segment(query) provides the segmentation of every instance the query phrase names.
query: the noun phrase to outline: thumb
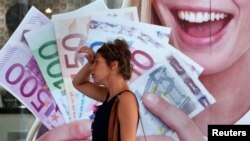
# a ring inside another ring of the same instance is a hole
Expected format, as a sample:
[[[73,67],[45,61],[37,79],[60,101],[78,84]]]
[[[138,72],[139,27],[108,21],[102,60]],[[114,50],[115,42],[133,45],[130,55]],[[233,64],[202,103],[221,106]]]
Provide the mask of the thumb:
[[[190,118],[183,112],[178,109],[174,106],[168,103],[167,101],[160,97],[154,94],[147,94],[143,96],[143,103],[147,109],[151,112],[156,116],[160,118],[166,125],[176,132],[178,136],[181,140],[189,141],[199,141],[204,140],[204,139],[199,129],[198,128]]]

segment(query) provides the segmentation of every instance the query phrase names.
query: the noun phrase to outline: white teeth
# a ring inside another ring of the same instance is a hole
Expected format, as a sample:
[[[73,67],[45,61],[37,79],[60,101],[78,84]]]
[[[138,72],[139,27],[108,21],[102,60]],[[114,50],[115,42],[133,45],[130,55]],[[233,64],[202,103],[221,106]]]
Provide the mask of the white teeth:
[[[214,21],[216,20],[218,21],[223,19],[228,16],[227,14],[218,12],[210,12],[212,13],[206,12],[198,12],[182,11],[178,11],[178,17],[182,20],[183,20],[193,23],[199,23],[208,22],[210,19],[210,21]]]

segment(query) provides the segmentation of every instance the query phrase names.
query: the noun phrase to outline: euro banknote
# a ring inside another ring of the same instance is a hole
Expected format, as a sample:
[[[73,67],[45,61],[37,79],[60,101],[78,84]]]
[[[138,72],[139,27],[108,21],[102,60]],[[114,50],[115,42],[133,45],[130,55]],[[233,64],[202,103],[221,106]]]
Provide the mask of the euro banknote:
[[[49,90],[32,53],[29,49],[28,46],[20,42],[11,41],[1,50],[0,57],[0,68],[1,66],[0,72],[1,76],[0,81],[1,85],[6,89],[24,104],[47,128],[51,129],[65,123],[60,111]]]
[[[72,53],[72,49],[76,49],[76,47],[71,47],[78,43],[77,47],[81,45],[83,45],[84,36],[86,33],[86,29],[84,28],[84,24],[82,25],[80,24],[85,22],[83,21],[88,19],[86,18],[75,18],[80,15],[82,16],[86,16],[90,14],[89,11],[91,11],[94,13],[100,11],[105,11],[108,9],[106,5],[103,0],[98,0],[76,10],[70,12],[52,15],[52,19],[54,27],[54,31],[57,35],[57,39],[62,37],[59,37],[58,32],[64,36],[66,34],[70,32],[75,32],[64,39],[68,40],[70,42],[69,45],[63,44],[61,44],[61,42],[57,40],[57,46],[59,53],[59,58],[61,65],[61,69],[66,71],[62,71],[64,84],[65,86],[65,90],[68,102],[68,104],[70,115],[70,119],[73,120],[77,119],[82,118],[84,102],[84,95],[71,91],[75,91],[75,90],[72,86],[71,80],[72,81],[73,76],[70,74],[66,72],[69,71],[73,71],[69,73],[71,73],[74,75],[75,71],[80,65],[76,63],[77,58],[74,58],[70,57],[70,53]]]
[[[33,55],[25,39],[24,34],[29,31],[47,23],[50,21],[47,17],[34,7],[31,7],[27,14],[21,23],[1,50],[0,55],[0,70],[1,76],[0,81],[1,85],[17,98],[38,118],[47,128],[51,129],[65,123],[64,119],[46,84],[46,83]]]
[[[107,16],[111,16],[117,18],[115,19],[122,18],[127,18],[127,20],[138,20],[138,16],[137,11],[133,8],[126,8],[122,9],[119,9],[104,11],[100,13],[93,14],[89,16],[75,16],[70,18],[66,16],[64,20],[62,17],[57,18],[56,15],[53,20],[57,42],[57,44],[62,72],[65,85],[66,94],[70,100],[70,106],[72,111],[73,119],[84,118],[89,118],[94,111],[89,109],[86,105],[91,105],[88,103],[97,103],[86,97],[74,88],[72,84],[72,80],[75,74],[79,71],[82,66],[75,55],[76,51],[82,46],[87,44],[86,43],[88,32],[88,27],[91,16],[95,17],[96,16],[102,17]],[[81,109],[77,109],[78,106]]]
[[[89,47],[95,51],[104,43],[108,41],[112,41],[117,38],[122,38],[126,40],[129,44],[129,48],[132,54],[132,58],[131,62],[133,65],[133,71],[132,78],[128,82],[129,86],[130,84],[136,94],[138,90],[133,88],[146,89],[147,85],[141,82],[147,82],[147,78],[145,78],[144,73],[148,73],[152,69],[159,63],[165,62],[168,69],[172,69],[170,75],[174,79],[179,81],[175,81],[175,93],[168,95],[171,96],[168,101],[175,104],[176,107],[180,108],[191,117],[193,117],[203,110],[205,108],[214,103],[215,101],[211,94],[209,93],[197,78],[198,74],[193,72],[190,68],[191,65],[200,68],[195,61],[185,62],[184,58],[189,58],[180,53],[178,53],[176,49],[168,49],[172,46],[167,43],[170,31],[167,27],[159,27],[159,26],[122,20],[116,21],[114,19],[93,17],[90,22],[89,27],[88,38],[87,42]],[[169,129],[164,126],[161,122],[158,123],[156,119],[150,114],[144,112],[143,116],[146,114],[144,121],[148,124],[150,124],[146,127],[150,128],[151,126],[156,128],[149,129],[148,134],[166,134]],[[156,91],[151,91],[154,89],[147,89],[149,91],[139,91],[138,95],[142,95],[147,92],[158,92]],[[160,84],[163,85],[167,81],[163,81],[162,80],[163,84],[159,83],[154,84],[154,87],[160,87]],[[189,76],[189,73],[194,74]],[[155,124],[157,126],[152,126]]]
[[[47,84],[64,118],[66,123],[70,122],[70,117],[67,97],[64,89],[64,85],[58,55],[57,49],[56,38],[54,32],[54,28],[52,23],[51,22],[30,31],[25,34],[25,38],[37,62]]]
[[[152,93],[160,96],[168,102],[176,107],[185,113],[191,118],[193,117],[203,110],[204,108],[190,90],[185,84],[168,62],[164,59],[138,78],[131,84],[130,83],[130,88],[135,94],[139,100],[141,116],[145,132],[148,135],[170,135],[174,132],[164,124],[161,120],[154,116],[143,106],[142,101],[142,96],[148,93]],[[142,131],[138,131],[138,135],[143,135]]]

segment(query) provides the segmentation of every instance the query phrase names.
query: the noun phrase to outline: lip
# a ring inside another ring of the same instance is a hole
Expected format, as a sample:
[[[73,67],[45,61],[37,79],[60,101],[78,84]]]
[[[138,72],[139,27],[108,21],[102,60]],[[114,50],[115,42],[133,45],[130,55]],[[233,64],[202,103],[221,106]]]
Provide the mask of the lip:
[[[191,35],[184,31],[182,27],[181,26],[181,21],[179,17],[178,16],[178,11],[182,11],[201,12],[216,12],[225,13],[217,10],[211,10],[197,9],[196,7],[196,10],[192,9],[193,10],[187,9],[183,9],[177,8],[179,9],[172,9],[171,12],[175,20],[175,29],[177,33],[178,39],[185,45],[191,47],[189,48],[197,49],[206,48],[210,48],[212,44],[215,44],[225,35],[231,21],[233,16],[232,14],[226,13],[228,16],[228,17],[223,20],[225,20],[225,24],[222,29],[215,33],[210,35],[211,36],[196,37]],[[211,21],[208,21],[212,23],[211,25],[213,24]]]

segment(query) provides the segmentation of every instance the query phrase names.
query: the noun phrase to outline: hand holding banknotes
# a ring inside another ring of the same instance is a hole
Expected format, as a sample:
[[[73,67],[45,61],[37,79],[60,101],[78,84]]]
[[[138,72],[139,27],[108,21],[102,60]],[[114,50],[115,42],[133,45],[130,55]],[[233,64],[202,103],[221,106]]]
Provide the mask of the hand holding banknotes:
[[[91,139],[89,139],[91,136],[91,126],[92,122],[91,121],[86,119],[81,119],[83,120],[79,120],[66,124],[53,129],[47,132],[37,139],[37,141],[54,141],[71,140],[76,140],[81,141],[79,140],[84,140],[86,141]]]
[[[171,105],[157,95],[151,94],[146,94],[143,98],[143,102],[147,109],[162,120],[166,125],[175,130],[181,141],[185,141],[189,140],[196,141],[200,141],[204,140],[204,139],[201,132],[200,131],[194,123],[186,114],[179,110],[174,106]],[[87,140],[90,138],[91,134],[91,130],[90,126],[91,122],[92,121],[84,119],[86,120],[80,120],[61,126],[49,131],[43,135],[37,140],[39,141],[60,140]],[[172,141],[175,140],[167,136],[146,136],[147,141]],[[144,137],[137,137],[137,141],[145,141]],[[166,112],[161,112],[164,111]]]
[[[147,94],[143,96],[143,103],[146,108],[156,116],[161,119],[164,123],[176,132],[178,136],[181,141],[189,141],[187,140],[196,141],[200,141],[204,140],[203,136],[201,132],[192,120],[182,111],[178,109],[174,106],[170,104],[165,100],[157,95],[153,94]],[[166,136],[147,136],[147,141],[164,141],[175,140],[171,138]]]

